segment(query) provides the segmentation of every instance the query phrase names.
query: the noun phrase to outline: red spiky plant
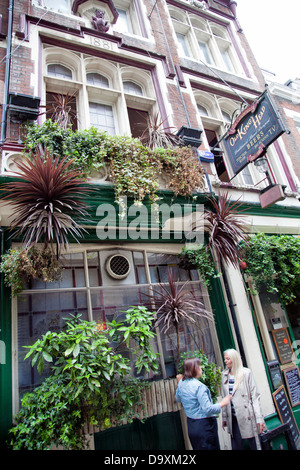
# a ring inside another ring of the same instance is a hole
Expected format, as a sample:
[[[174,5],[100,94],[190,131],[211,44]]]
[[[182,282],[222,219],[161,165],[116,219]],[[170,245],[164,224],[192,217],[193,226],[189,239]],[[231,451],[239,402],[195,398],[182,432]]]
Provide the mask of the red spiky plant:
[[[197,300],[192,292],[188,288],[190,281],[187,281],[182,284],[174,279],[174,274],[172,269],[168,269],[167,274],[168,284],[160,284],[160,290],[152,289],[155,297],[155,304],[159,306],[156,311],[157,317],[155,326],[163,325],[162,332],[167,332],[172,325],[175,328],[177,340],[177,358],[176,362],[178,370],[180,350],[179,341],[179,328],[181,321],[188,321],[195,323],[195,316],[203,318],[207,320],[213,320],[213,314],[204,308],[203,303]]]
[[[86,205],[81,197],[90,190],[81,178],[80,171],[71,168],[73,161],[65,158],[60,161],[59,157],[54,158],[51,153],[46,151],[44,156],[39,152],[30,157],[25,157],[22,162],[17,164],[18,168],[14,181],[4,184],[2,188],[6,193],[4,199],[9,200],[14,206],[12,228],[16,230],[16,235],[22,235],[25,247],[29,248],[39,242],[43,242],[45,247],[56,245],[57,253],[68,246],[68,235],[77,240],[82,235],[83,229],[79,222],[86,214]]]
[[[232,263],[235,267],[239,267],[240,256],[239,243],[243,240],[246,244],[250,236],[246,232],[247,228],[242,218],[243,214],[242,203],[238,201],[231,202],[228,193],[218,195],[218,200],[214,198],[210,199],[212,206],[212,210],[205,211],[205,225],[209,235],[209,239],[207,247],[211,250],[213,256],[217,258],[216,260],[219,266],[222,260],[227,264]]]

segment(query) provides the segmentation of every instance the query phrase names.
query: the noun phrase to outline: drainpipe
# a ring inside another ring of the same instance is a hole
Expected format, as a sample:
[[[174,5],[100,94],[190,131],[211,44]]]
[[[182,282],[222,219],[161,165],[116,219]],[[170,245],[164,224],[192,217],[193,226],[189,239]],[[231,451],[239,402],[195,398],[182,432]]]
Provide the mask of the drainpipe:
[[[9,0],[8,15],[7,43],[6,63],[5,67],[4,88],[4,93],[2,113],[1,133],[0,146],[4,143],[6,136],[7,112],[8,107],[9,87],[10,74],[11,60],[12,36],[13,14],[13,10],[14,2],[13,0]]]

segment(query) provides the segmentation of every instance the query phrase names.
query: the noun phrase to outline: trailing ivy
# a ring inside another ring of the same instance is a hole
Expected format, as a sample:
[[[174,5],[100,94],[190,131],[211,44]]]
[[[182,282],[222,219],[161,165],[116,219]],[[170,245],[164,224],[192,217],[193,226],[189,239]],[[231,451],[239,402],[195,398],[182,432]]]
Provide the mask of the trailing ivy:
[[[256,293],[264,286],[268,292],[278,294],[282,302],[287,305],[294,302],[299,298],[300,286],[300,238],[289,235],[271,235],[269,236],[262,233],[258,233],[250,238],[248,245],[242,245],[244,257],[247,265],[245,271],[248,275],[252,277],[256,289]]]
[[[110,177],[115,186],[116,201],[122,196],[133,196],[136,201],[142,202],[147,195],[151,203],[158,200],[157,191],[159,187],[159,176],[163,171],[168,176],[169,188],[174,191],[175,195],[191,195],[203,185],[204,172],[192,148],[186,147],[162,148],[151,149],[143,145],[139,139],[123,136],[111,136],[94,128],[73,132],[71,128],[63,129],[56,123],[48,120],[41,127],[35,123],[29,126],[25,146],[25,152],[35,153],[40,147],[51,151],[54,156],[67,157],[75,159],[75,164],[87,178],[95,171],[101,170],[104,166],[108,166]]]
[[[220,273],[217,273],[213,259],[210,250],[204,245],[198,245],[192,246],[185,246],[182,248],[180,266],[185,269],[196,269],[198,270],[202,280],[206,285],[210,285],[212,278],[220,277]]]
[[[6,285],[12,289],[12,296],[18,295],[24,288],[24,283],[26,283],[33,279],[39,279],[43,282],[55,282],[60,280],[62,276],[63,268],[61,263],[54,255],[51,249],[48,248],[41,250],[34,246],[30,248],[20,249],[21,248],[7,250],[9,251],[2,256],[2,261],[0,265],[0,270],[4,275],[4,280]]]

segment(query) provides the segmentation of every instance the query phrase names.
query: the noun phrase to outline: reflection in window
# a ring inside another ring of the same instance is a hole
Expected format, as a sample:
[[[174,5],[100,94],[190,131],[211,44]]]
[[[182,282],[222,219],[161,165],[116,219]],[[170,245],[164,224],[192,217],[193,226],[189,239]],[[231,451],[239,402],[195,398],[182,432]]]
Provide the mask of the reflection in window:
[[[65,323],[65,318],[70,318],[70,315],[80,315],[83,320],[88,320],[87,307],[87,298],[85,292],[76,292],[64,291],[52,293],[43,291],[42,293],[23,294],[18,297],[18,366],[20,399],[24,393],[32,390],[36,386],[49,374],[49,364],[47,363],[44,371],[41,376],[37,371],[36,366],[32,369],[30,360],[23,360],[28,352],[23,346],[30,345],[37,341],[43,335],[48,331],[57,332],[61,331]]]

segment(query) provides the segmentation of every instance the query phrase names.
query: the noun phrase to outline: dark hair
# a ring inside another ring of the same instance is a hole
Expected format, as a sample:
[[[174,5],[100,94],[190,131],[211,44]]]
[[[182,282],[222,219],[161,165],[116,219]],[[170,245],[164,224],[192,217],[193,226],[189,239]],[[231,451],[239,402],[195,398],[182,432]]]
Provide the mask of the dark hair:
[[[183,378],[182,380],[188,379],[196,377],[197,373],[197,367],[200,366],[201,363],[199,358],[187,358],[189,359],[185,359],[183,363]]]

